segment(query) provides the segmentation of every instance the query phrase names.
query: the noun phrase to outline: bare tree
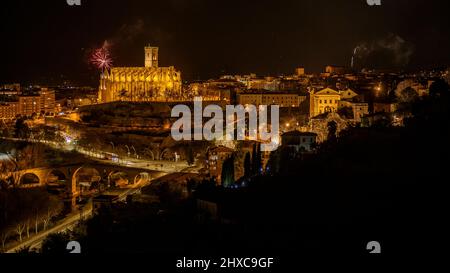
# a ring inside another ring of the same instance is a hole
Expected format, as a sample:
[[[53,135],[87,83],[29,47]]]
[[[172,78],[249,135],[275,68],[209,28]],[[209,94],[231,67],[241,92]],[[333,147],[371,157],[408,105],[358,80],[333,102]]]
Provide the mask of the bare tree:
[[[2,231],[0,235],[1,235],[2,246],[2,250],[4,253],[5,249],[6,243],[9,237],[11,231],[10,227],[4,227]]]
[[[0,209],[1,213],[0,222],[0,233],[2,241],[2,245],[5,245],[10,237],[10,233],[16,233],[20,242],[23,238],[25,233],[28,239],[32,236],[34,224],[34,231],[37,235],[39,231],[39,226],[43,221],[46,229],[52,218],[60,212],[62,208],[62,203],[57,197],[49,195],[47,192],[42,189],[25,189],[15,188],[0,192]]]
[[[50,208],[48,208],[47,211],[47,213],[42,215],[42,221],[44,226],[43,227],[44,230],[46,230],[49,223],[52,217]]]
[[[21,174],[19,171],[14,171],[16,172],[11,172],[10,175],[10,180],[12,184],[12,185],[14,188],[18,186],[19,186],[20,182]]]
[[[30,228],[32,224],[32,220],[29,218],[28,218],[25,223],[26,227],[26,232],[27,238],[30,238]]]
[[[22,235],[26,227],[26,223],[22,222],[20,222],[16,224],[16,232],[19,237],[19,241],[22,242],[23,238],[22,239]]]
[[[53,200],[52,199],[48,205],[47,212],[47,213],[43,215],[42,220],[42,221],[44,225],[44,230],[46,230],[53,217],[59,214],[61,210],[61,203],[57,201]]]
[[[39,233],[38,232],[38,229],[40,221],[39,213],[37,209],[36,208],[35,220],[34,218],[35,226],[35,234]]]

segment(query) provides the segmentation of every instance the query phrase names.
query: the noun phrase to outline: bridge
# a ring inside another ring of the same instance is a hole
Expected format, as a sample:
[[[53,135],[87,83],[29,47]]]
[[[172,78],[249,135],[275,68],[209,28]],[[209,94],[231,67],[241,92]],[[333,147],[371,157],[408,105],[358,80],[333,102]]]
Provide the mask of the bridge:
[[[18,171],[13,174],[16,178],[16,186],[24,188],[37,187],[41,187],[47,185],[50,177],[55,175],[59,180],[64,182],[66,188],[64,201],[71,205],[72,213],[66,216],[63,220],[58,222],[55,226],[41,232],[7,249],[6,253],[13,253],[25,247],[35,248],[41,246],[43,241],[49,234],[63,231],[73,227],[84,217],[91,215],[94,209],[92,202],[89,202],[86,206],[78,208],[80,213],[74,213],[75,206],[77,197],[81,194],[79,190],[81,180],[78,174],[84,170],[92,170],[109,180],[115,173],[125,173],[131,186],[120,193],[119,198],[123,198],[129,195],[140,191],[141,187],[147,184],[151,183],[151,181],[167,174],[162,171],[158,171],[141,168],[136,168],[116,165],[92,161],[94,162],[77,163],[62,165],[55,167],[45,167],[22,170]],[[25,183],[27,180],[37,182],[35,183]],[[28,175],[35,179],[26,179]]]
[[[89,162],[87,163],[78,163],[63,165],[56,167],[45,167],[22,170],[15,172],[17,186],[22,188],[39,187],[46,186],[52,176],[57,177],[59,181],[64,181],[66,190],[66,194],[70,197],[79,196],[80,182],[84,182],[80,179],[79,174],[84,170],[88,170],[95,173],[100,177],[106,178],[109,182],[112,175],[121,173],[125,174],[128,180],[128,184],[135,184],[143,179],[148,181],[165,174],[164,172],[151,170],[142,168],[136,168],[96,162]]]

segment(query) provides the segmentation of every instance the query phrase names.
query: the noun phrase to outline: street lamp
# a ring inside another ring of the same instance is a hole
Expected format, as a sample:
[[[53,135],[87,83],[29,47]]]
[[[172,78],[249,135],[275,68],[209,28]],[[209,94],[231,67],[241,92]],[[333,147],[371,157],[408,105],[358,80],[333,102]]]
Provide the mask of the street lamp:
[[[138,158],[138,156],[135,148],[133,144],[132,146],[131,146],[134,151],[135,157]]]
[[[128,151],[127,155],[128,155],[129,158],[130,154],[130,149],[128,145],[125,145],[125,147],[126,147]]]

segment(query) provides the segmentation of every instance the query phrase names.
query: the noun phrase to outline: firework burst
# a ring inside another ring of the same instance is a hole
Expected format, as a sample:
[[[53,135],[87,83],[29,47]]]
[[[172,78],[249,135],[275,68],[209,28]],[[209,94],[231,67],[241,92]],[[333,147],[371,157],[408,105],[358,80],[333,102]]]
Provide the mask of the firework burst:
[[[109,50],[109,46],[107,42],[105,42],[103,46],[101,48],[94,50],[90,58],[90,63],[92,64],[102,71],[110,69],[112,65],[112,60],[111,55]]]

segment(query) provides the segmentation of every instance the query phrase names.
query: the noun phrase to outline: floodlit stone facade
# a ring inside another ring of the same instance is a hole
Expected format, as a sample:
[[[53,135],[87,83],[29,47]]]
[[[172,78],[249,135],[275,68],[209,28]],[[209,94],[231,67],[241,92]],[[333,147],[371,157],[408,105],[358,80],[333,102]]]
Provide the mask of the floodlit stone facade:
[[[155,101],[166,101],[175,100],[181,96],[182,85],[181,78],[181,73],[172,66],[168,67],[159,67],[158,51],[158,47],[145,47],[145,67],[115,67],[105,71],[101,75],[99,91],[99,103],[106,103],[116,101],[132,101],[136,102]]]

